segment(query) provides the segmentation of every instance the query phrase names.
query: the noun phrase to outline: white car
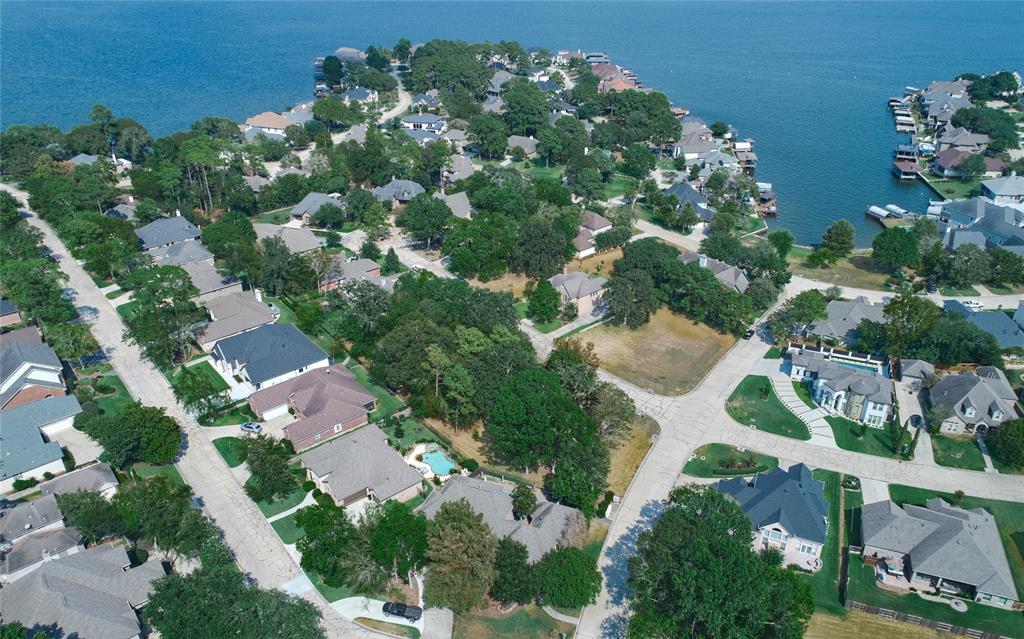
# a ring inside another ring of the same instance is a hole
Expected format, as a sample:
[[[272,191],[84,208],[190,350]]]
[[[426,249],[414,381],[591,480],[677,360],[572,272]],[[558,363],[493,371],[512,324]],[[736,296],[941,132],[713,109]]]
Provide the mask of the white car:
[[[973,310],[979,310],[985,307],[982,302],[975,300],[966,300],[961,302],[965,306]]]

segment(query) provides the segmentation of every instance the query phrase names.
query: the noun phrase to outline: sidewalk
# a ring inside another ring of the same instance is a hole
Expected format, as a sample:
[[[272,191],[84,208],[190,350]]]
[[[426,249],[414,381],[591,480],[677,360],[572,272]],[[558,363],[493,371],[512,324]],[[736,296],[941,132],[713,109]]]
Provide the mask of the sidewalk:
[[[769,377],[775,392],[786,408],[807,425],[811,437],[810,442],[817,445],[835,449],[839,448],[835,441],[831,426],[824,418],[829,414],[820,408],[811,408],[798,396],[790,378],[785,373],[777,372]]]

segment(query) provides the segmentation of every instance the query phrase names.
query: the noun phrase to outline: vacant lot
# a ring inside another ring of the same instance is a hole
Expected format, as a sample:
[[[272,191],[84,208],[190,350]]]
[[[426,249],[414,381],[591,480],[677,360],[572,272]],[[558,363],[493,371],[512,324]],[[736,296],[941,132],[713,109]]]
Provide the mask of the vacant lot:
[[[595,254],[581,260],[573,260],[565,267],[568,272],[582,271],[594,275],[599,275],[603,277],[608,277],[612,270],[613,265],[615,261],[623,257],[623,252],[621,247],[612,250]]]
[[[608,478],[608,489],[619,495],[623,495],[650,447],[652,437],[660,431],[657,422],[649,417],[643,416],[637,418],[632,427],[629,437],[625,439],[615,448],[611,452],[610,464],[611,468]]]
[[[737,340],[734,336],[720,333],[709,327],[663,308],[654,314],[648,324],[636,330],[605,325],[594,328],[583,334],[584,341],[592,342],[605,370],[643,388],[649,388],[660,394],[677,395],[689,392],[719,360]]]
[[[514,298],[518,299],[523,297],[525,288],[529,278],[521,274],[515,274],[507,273],[500,278],[490,280],[486,282],[481,282],[477,280],[471,280],[470,283],[474,286],[497,292],[508,292],[512,294]]]
[[[870,257],[870,253],[856,253],[848,258],[840,259],[835,265],[825,268],[817,268],[806,265],[806,259],[811,251],[804,247],[794,247],[787,258],[792,273],[826,283],[865,289],[887,290],[885,282],[891,271],[886,267],[876,262]]]

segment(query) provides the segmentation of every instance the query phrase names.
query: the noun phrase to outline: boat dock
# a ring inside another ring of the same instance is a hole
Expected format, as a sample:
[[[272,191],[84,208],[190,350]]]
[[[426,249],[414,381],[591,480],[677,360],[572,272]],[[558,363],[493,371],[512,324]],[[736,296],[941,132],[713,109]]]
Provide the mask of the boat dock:
[[[880,207],[875,205],[870,205],[866,211],[866,215],[876,220],[886,228],[911,226],[921,215],[904,209],[894,204],[888,204],[884,207]]]

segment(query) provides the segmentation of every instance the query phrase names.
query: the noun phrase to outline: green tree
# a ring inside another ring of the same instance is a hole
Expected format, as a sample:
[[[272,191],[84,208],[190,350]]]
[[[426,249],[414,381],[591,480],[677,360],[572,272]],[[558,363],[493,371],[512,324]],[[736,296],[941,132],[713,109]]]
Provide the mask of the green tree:
[[[520,229],[509,257],[509,265],[512,270],[540,280],[546,280],[562,270],[569,257],[569,243],[565,232],[554,224],[538,217],[526,222]]]
[[[698,224],[702,221],[691,203],[687,201],[678,212],[678,216],[676,220],[676,224],[688,233]]]
[[[97,491],[80,490],[63,494],[57,496],[58,504],[69,524],[79,531],[87,543],[95,542],[111,536],[125,533],[125,523],[113,503],[105,498]]]
[[[501,157],[505,151],[508,137],[505,125],[501,118],[494,114],[488,113],[474,116],[470,119],[468,130],[470,141],[479,147],[480,152],[483,157],[491,159]]]
[[[795,639],[803,635],[814,608],[808,584],[791,571],[781,569],[751,552],[750,522],[736,503],[711,488],[686,486],[671,492],[668,506],[652,529],[640,533],[637,543],[637,554],[629,560],[632,616],[629,623],[629,637],[738,637]],[[736,592],[744,592],[743,598],[736,597]]]
[[[543,323],[549,322],[555,319],[558,315],[561,299],[559,294],[547,280],[541,280],[534,290],[530,295],[528,310],[529,316],[538,322]]]
[[[551,497],[579,509],[587,518],[595,516],[595,504],[607,485],[606,479],[610,468],[608,448],[601,439],[587,433],[561,443],[554,467],[554,471],[545,477],[544,488]]]
[[[304,533],[297,543],[297,548],[301,554],[301,565],[305,570],[314,572],[322,576],[327,583],[337,586],[341,585],[346,573],[346,568],[343,558],[344,551],[353,541],[356,535],[356,529],[346,515],[344,508],[330,504],[326,505],[319,503],[303,508],[296,513],[295,522]]]
[[[404,227],[416,241],[425,241],[429,249],[433,240],[444,235],[450,229],[453,216],[451,210],[445,202],[426,193],[422,193],[411,199],[397,221]]]
[[[84,357],[97,351],[99,346],[89,329],[88,324],[81,323],[79,324],[44,324],[43,331],[47,342],[61,359],[72,361],[77,361],[80,367]]]
[[[638,142],[627,147],[623,152],[623,173],[632,177],[637,180],[644,180],[656,166],[656,162],[654,154],[645,145]]]
[[[594,394],[594,398],[590,411],[591,416],[597,424],[597,434],[611,445],[615,445],[625,437],[636,417],[636,407],[634,401],[619,387],[609,382],[598,382]]]
[[[549,552],[536,567],[537,579],[541,598],[546,605],[567,608],[577,608],[594,603],[601,588],[602,578],[594,558],[578,548],[572,547],[561,547]]]
[[[728,133],[729,127],[727,123],[720,121],[716,121],[709,126],[713,136],[718,137],[722,137]]]
[[[393,247],[389,247],[387,252],[381,265],[381,271],[382,275],[389,275],[401,272],[402,266],[400,261]]]
[[[776,250],[781,257],[787,257],[794,243],[794,236],[788,231],[783,229],[771,232],[767,235],[767,239]]]
[[[466,612],[480,605],[496,579],[494,564],[498,543],[496,538],[481,516],[464,499],[442,504],[428,528],[428,546],[426,555],[431,564],[431,568],[426,577],[426,600],[429,605],[447,607],[458,613]]]
[[[376,261],[380,259],[382,253],[380,249],[374,241],[368,237],[367,237],[362,244],[359,251],[359,257],[372,260]]]
[[[115,466],[123,468],[140,461],[155,464],[172,463],[179,453],[182,441],[182,431],[176,421],[165,413],[163,408],[149,407],[134,402],[129,404],[116,415],[104,415],[88,421],[85,427],[86,433],[104,448],[103,458]]]
[[[963,160],[957,167],[957,171],[963,181],[969,181],[974,180],[982,176],[986,170],[986,164],[983,154],[972,154]]]
[[[526,604],[533,600],[538,593],[536,577],[533,567],[528,563],[528,550],[523,544],[509,537],[500,540],[497,547],[494,564],[495,574],[495,579],[490,592],[491,596],[498,601],[505,604]]]
[[[391,572],[397,577],[409,575],[411,571],[422,568],[426,561],[427,541],[427,518],[421,513],[414,513],[408,505],[397,502],[386,502],[382,508],[382,512],[373,529],[370,538],[370,554],[377,563]]]
[[[1001,247],[994,247],[989,250],[990,273],[987,282],[991,284],[1003,286],[1024,284],[1024,257],[1023,257]]]
[[[578,196],[586,202],[593,202],[602,198],[604,191],[604,185],[601,174],[596,168],[586,167],[575,173],[570,179],[570,187],[573,194]]]
[[[821,241],[820,248],[829,250],[835,255],[841,258],[847,256],[853,251],[854,245],[854,229],[852,224],[848,220],[840,219],[833,222],[824,233]]]
[[[212,379],[197,367],[184,367],[173,379],[172,388],[176,397],[181,404],[201,422],[210,422],[224,407],[228,401],[226,391],[215,385]]]
[[[537,498],[532,486],[525,484],[518,484],[512,491],[513,513],[520,519],[525,519],[533,513],[537,506]]]
[[[905,228],[893,227],[885,229],[874,238],[872,245],[873,250],[872,255],[874,259],[887,265],[891,268],[896,269],[915,266],[919,260],[919,247],[917,237]]]
[[[988,254],[981,248],[973,244],[964,244],[956,248],[948,262],[948,266],[945,269],[945,278],[958,287],[967,287],[975,283],[985,281],[989,275],[990,269],[990,259]]]
[[[511,133],[519,135],[531,135],[536,133],[546,122],[549,110],[546,96],[535,83],[523,78],[514,78],[505,83],[502,90],[502,98],[505,108],[504,119],[508,129]]]
[[[193,507],[191,489],[186,485],[178,483],[163,474],[142,480],[122,484],[114,498],[115,508],[124,523],[125,534],[130,539],[154,544],[162,550],[169,559],[177,555],[196,557],[205,544],[217,536],[216,527],[197,509]]]
[[[289,453],[285,450],[280,441],[264,433],[246,439],[244,447],[245,461],[251,473],[251,477],[246,483],[245,488],[250,497],[256,501],[263,501],[267,502],[287,496],[298,487],[298,481],[288,465]]]
[[[622,275],[614,274],[609,280],[602,298],[608,309],[608,316],[610,324],[625,325],[632,329],[638,328],[649,321],[651,314],[659,308],[660,300],[651,275],[641,271],[631,271]]]
[[[134,313],[125,322],[126,326],[125,337],[139,345],[146,357],[159,366],[167,366],[179,361],[185,356],[192,336],[192,326],[203,319],[203,312],[191,299],[199,293],[187,273],[177,266],[154,266],[139,270],[132,274]]]
[[[1002,423],[995,431],[991,438],[991,445],[992,451],[998,460],[1014,468],[1024,468],[1024,419],[1014,419]]]
[[[941,309],[928,299],[917,296],[909,289],[905,289],[896,295],[884,308],[884,315],[886,319],[886,350],[890,355],[902,356],[910,346],[917,342],[930,330],[941,313]]]

